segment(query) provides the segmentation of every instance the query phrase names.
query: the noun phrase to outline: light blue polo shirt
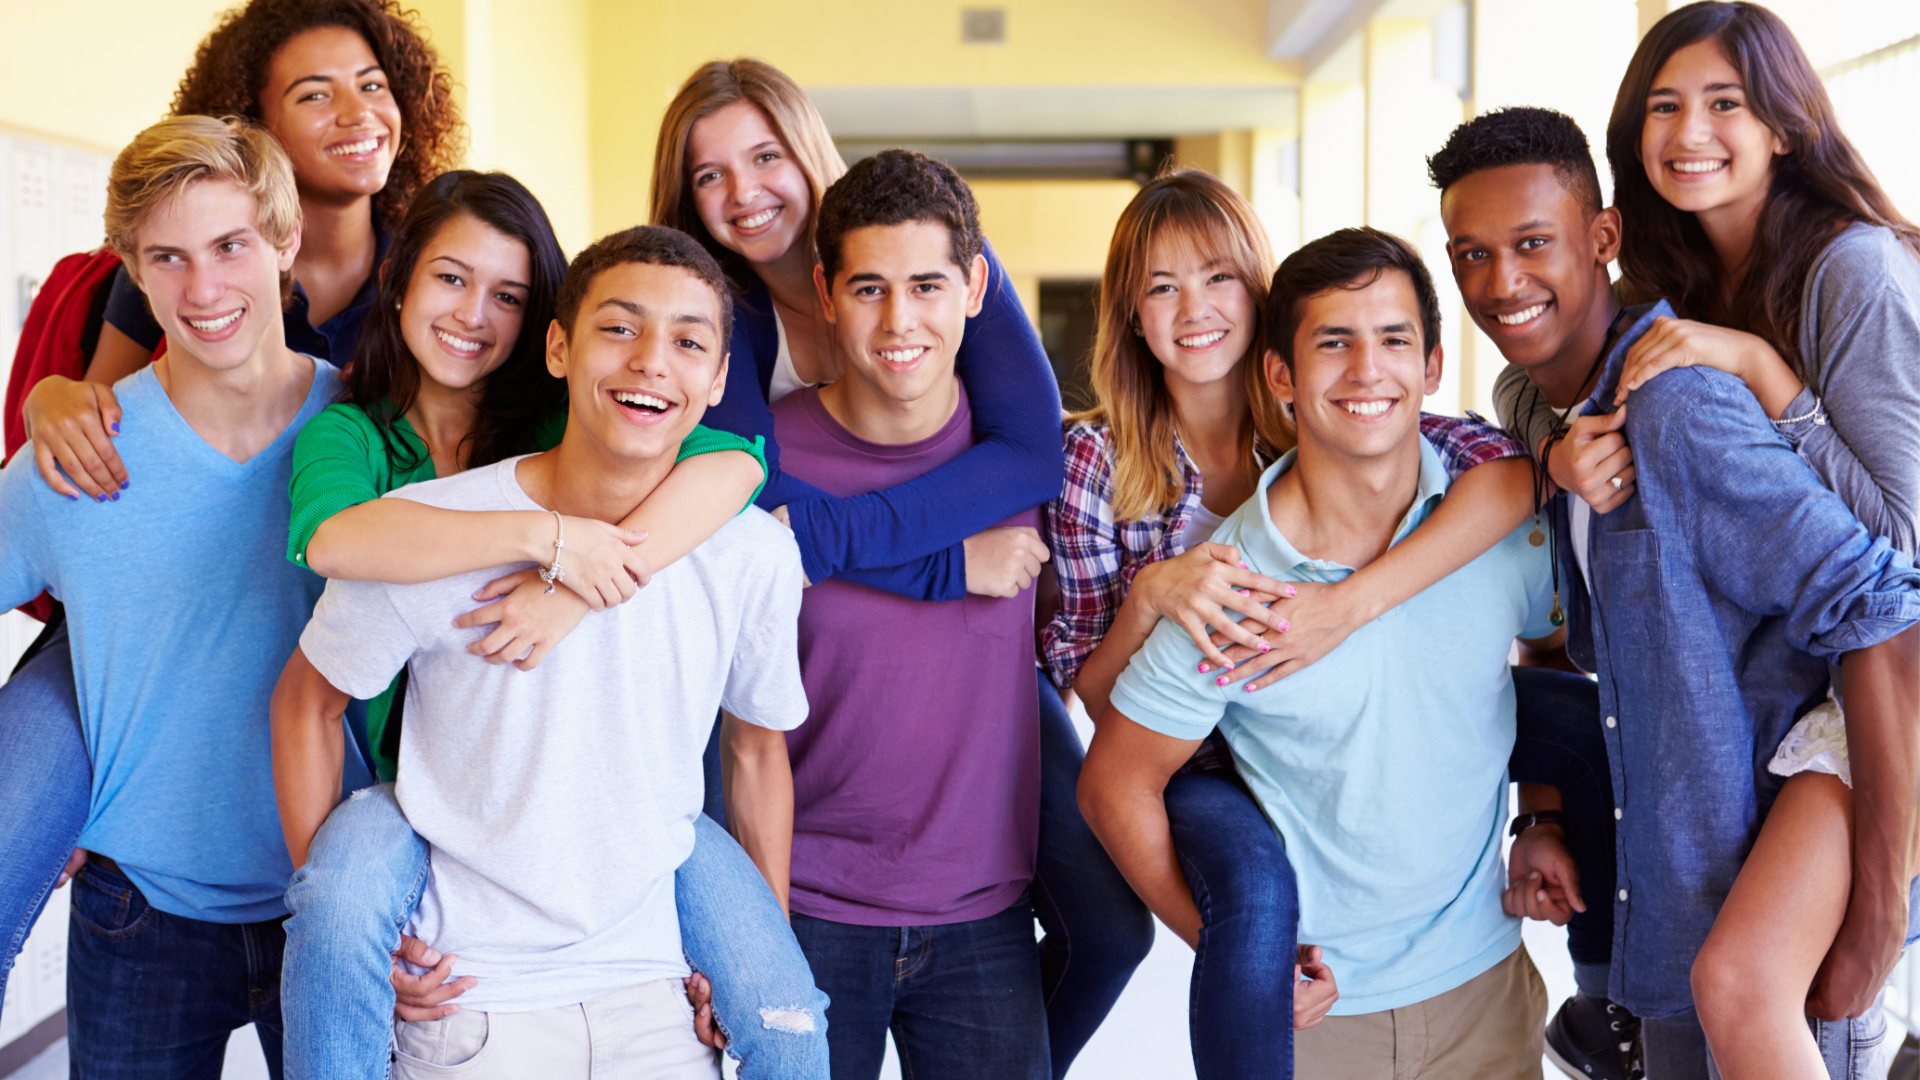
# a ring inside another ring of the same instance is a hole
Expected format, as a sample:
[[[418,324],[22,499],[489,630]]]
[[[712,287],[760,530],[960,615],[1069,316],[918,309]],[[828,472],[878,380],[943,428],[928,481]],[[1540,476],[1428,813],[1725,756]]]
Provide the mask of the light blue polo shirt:
[[[1412,1005],[1457,987],[1507,958],[1520,944],[1520,921],[1502,913],[1502,832],[1506,820],[1507,768],[1515,737],[1515,695],[1507,660],[1514,637],[1541,638],[1552,632],[1549,549],[1529,543],[1530,521],[1473,562],[1362,628],[1315,665],[1251,695],[1238,683],[1222,688],[1195,670],[1202,656],[1179,625],[1162,620],[1112,691],[1113,707],[1144,727],[1180,739],[1201,739],[1218,725],[1244,778],[1286,845],[1300,891],[1299,941],[1322,946],[1342,992],[1333,1014],[1355,1015]],[[1268,509],[1268,488],[1296,459],[1291,451],[1263,474],[1255,496],[1230,516],[1211,539],[1237,547],[1253,569],[1280,580],[1334,582],[1351,575],[1353,568],[1304,556],[1276,529]],[[1393,538],[1396,545],[1421,524],[1446,492],[1448,475],[1435,449],[1422,438],[1418,493]]]

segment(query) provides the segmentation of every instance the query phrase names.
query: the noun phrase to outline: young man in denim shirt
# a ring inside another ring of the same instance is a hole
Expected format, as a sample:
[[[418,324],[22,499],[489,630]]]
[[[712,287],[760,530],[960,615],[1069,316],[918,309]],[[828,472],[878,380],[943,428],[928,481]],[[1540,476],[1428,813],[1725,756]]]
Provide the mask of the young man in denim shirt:
[[[1885,1025],[1873,1003],[1906,938],[1920,751],[1920,637],[1920,574],[1884,540],[1875,540],[1800,458],[1736,378],[1705,367],[1668,371],[1635,391],[1629,409],[1612,405],[1624,354],[1670,308],[1663,302],[1623,310],[1606,283],[1618,235],[1555,160],[1527,149],[1537,128],[1573,122],[1542,110],[1515,110],[1465,124],[1432,163],[1457,280],[1471,316],[1516,366],[1501,377],[1502,419],[1600,479],[1547,508],[1557,536],[1560,597],[1568,617],[1569,653],[1598,679],[1619,824],[1611,997],[1644,1018],[1647,1073],[1664,1078],[1709,1075],[1689,981],[1692,964],[1781,783],[1765,765],[1795,720],[1826,697],[1830,662],[1839,662],[1855,771],[1852,893],[1844,923],[1815,983],[1807,1007],[1832,1076],[1853,1076],[1875,1053]],[[1576,418],[1564,441],[1550,441],[1565,414]],[[1605,437],[1615,430],[1633,448],[1629,456]]]

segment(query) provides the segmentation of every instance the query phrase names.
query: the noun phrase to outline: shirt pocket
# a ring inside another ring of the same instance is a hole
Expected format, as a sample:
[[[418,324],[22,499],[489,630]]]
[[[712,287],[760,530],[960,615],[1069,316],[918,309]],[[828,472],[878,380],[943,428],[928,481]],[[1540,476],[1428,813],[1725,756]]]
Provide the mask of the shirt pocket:
[[[1666,598],[1663,594],[1659,539],[1653,529],[1605,532],[1599,545],[1600,585],[1606,599],[1603,605],[1596,596],[1596,608],[1610,647],[1631,648],[1662,647],[1665,643]]]
[[[1012,598],[1005,598],[968,594],[962,601],[966,630],[970,635],[999,639],[1009,638],[1018,628],[1015,614],[1018,605],[1025,604],[1030,611],[1035,600],[1033,590],[1029,589]]]

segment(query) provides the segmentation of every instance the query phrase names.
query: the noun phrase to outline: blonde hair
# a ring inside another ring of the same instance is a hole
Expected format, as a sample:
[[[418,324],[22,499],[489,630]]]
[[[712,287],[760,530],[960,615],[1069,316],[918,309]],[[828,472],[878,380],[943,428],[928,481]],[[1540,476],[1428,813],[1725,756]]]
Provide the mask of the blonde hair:
[[[126,259],[136,256],[136,231],[154,211],[195,183],[205,180],[227,180],[251,194],[258,204],[257,228],[264,240],[283,251],[300,226],[301,211],[290,161],[277,140],[268,131],[245,119],[188,115],[166,119],[142,131],[114,160],[108,180],[105,226],[109,244]]]
[[[695,123],[735,102],[746,101],[758,108],[808,181],[810,192],[809,218],[802,238],[811,251],[820,202],[827,188],[847,170],[821,116],[803,90],[781,71],[764,61],[745,57],[727,61],[712,61],[698,68],[686,81],[669,104],[660,127],[654,158],[650,215],[652,223],[673,227],[694,237],[714,255],[737,283],[750,271],[738,255],[717,243],[701,221],[691,196],[687,145]]]
[[[1090,364],[1090,380],[1097,404],[1069,419],[1107,425],[1114,462],[1111,502],[1115,519],[1138,521],[1171,511],[1186,490],[1176,451],[1177,422],[1161,364],[1137,332],[1137,307],[1149,284],[1151,247],[1160,236],[1175,238],[1212,257],[1223,259],[1248,291],[1254,319],[1248,349],[1239,361],[1252,421],[1241,429],[1242,461],[1255,480],[1262,468],[1254,449],[1277,453],[1294,445],[1294,431],[1266,381],[1262,361],[1265,300],[1275,263],[1266,235],[1247,201],[1211,174],[1187,169],[1165,173],[1145,185],[1120,215],[1111,243],[1100,288],[1096,336]]]

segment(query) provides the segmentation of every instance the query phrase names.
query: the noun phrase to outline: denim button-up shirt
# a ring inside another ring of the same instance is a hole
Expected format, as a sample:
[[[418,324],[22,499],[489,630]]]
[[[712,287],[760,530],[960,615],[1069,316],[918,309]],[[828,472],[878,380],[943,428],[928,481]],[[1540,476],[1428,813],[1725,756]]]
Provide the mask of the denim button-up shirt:
[[[1624,431],[1635,455],[1636,492],[1621,508],[1592,518],[1588,547],[1592,602],[1571,556],[1564,507],[1556,507],[1562,584],[1574,659],[1599,675],[1603,725],[1619,819],[1611,997],[1643,1017],[1669,1017],[1693,1008],[1689,970],[1782,782],[1766,770],[1777,745],[1798,718],[1825,698],[1831,659],[1882,642],[1920,619],[1920,573],[1884,539],[1874,539],[1782,437],[1738,378],[1712,368],[1690,367],[1665,372],[1631,394]],[[1587,411],[1608,415],[1625,353],[1670,308],[1663,302],[1636,310],[1610,354]]]

